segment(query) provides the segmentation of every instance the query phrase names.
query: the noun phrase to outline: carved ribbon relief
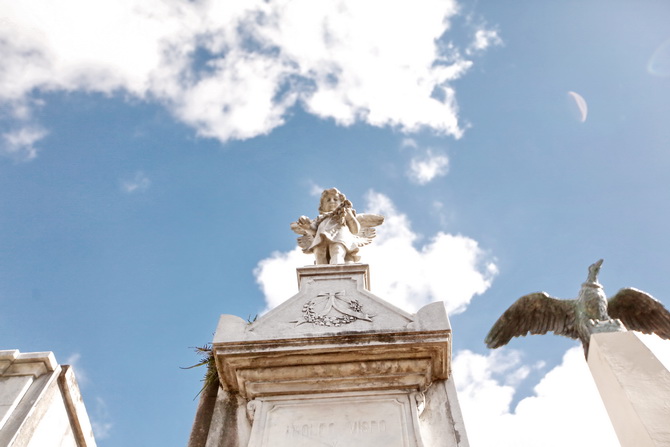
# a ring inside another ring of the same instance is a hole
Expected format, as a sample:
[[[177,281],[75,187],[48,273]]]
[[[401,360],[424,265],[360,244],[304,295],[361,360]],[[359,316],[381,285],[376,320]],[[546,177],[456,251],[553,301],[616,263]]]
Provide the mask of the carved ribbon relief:
[[[354,299],[348,300],[344,298],[345,291],[339,291],[337,292],[327,292],[321,293],[304,304],[302,310],[302,317],[297,320],[291,321],[291,323],[296,323],[296,326],[307,323],[320,326],[333,327],[337,327],[352,323],[358,320],[372,322],[373,315],[370,315],[364,312],[358,300]]]

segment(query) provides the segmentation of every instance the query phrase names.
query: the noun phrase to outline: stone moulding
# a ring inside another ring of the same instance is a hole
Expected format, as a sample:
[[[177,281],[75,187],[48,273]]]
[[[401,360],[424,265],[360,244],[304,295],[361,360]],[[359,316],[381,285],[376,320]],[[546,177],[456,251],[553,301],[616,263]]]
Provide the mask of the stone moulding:
[[[46,373],[54,371],[57,365],[54,355],[50,352],[21,353],[17,350],[4,350],[0,352],[0,374],[7,377],[14,376],[29,376],[37,378]]]
[[[59,365],[52,352],[43,352],[21,353],[17,350],[2,350],[0,354],[0,446],[19,447],[19,446],[74,445],[81,447],[92,447],[96,445],[91,426],[78,385],[71,367],[67,365]]]
[[[320,393],[390,389],[405,389],[424,390],[435,380],[448,378],[450,366],[450,330],[430,333],[386,333],[352,334],[311,339],[274,340],[270,342],[259,342],[215,344],[213,350],[223,387],[248,399],[269,395]]]
[[[330,265],[326,266],[322,265],[306,266],[297,269],[297,276],[299,289],[303,287],[303,281],[309,280],[314,278],[325,279],[336,278],[342,275],[352,275],[350,274],[362,275],[362,285],[365,290],[370,290],[370,279],[369,266],[366,264],[345,264],[341,265]]]

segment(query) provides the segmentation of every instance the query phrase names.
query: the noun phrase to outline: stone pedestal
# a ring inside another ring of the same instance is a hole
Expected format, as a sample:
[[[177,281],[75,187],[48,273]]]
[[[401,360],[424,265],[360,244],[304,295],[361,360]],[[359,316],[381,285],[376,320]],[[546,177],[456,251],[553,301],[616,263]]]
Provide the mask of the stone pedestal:
[[[202,396],[189,447],[226,446],[284,446],[299,447],[324,446],[407,447],[468,446],[467,439],[450,373],[451,351],[451,330],[443,303],[433,303],[410,315],[369,292],[369,270],[367,264],[331,265],[298,268],[299,293],[252,323],[231,315],[221,316],[213,342],[213,351],[221,387],[207,389]]]
[[[670,447],[670,373],[636,335],[632,332],[611,332],[591,335],[588,363],[597,386],[622,447]]]

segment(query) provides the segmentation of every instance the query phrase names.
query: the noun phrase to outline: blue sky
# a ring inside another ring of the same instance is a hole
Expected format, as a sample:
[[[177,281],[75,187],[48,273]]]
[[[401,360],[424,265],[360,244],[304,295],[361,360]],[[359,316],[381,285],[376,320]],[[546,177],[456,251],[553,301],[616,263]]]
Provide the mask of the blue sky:
[[[303,214],[315,217],[319,188],[339,187],[360,211],[378,211],[388,216],[375,244],[361,254],[371,266],[372,292],[411,311],[432,300],[444,300],[450,309],[454,335],[454,371],[472,447],[495,445],[536,445],[540,437],[562,445],[617,445],[576,342],[549,335],[515,340],[505,349],[490,353],[481,341],[494,321],[516,298],[539,289],[561,298],[574,298],[591,262],[605,258],[600,279],[609,295],[628,285],[646,290],[669,306],[667,223],[670,217],[670,4],[664,1],[512,2],[310,2],[61,1],[0,1],[0,312],[0,348],[54,352],[61,363],[73,363],[101,446],[185,445],[192,421],[203,371],[179,369],[199,361],[189,347],[208,343],[221,313],[252,317],[294,293],[295,267],[311,262],[297,251],[289,224]],[[647,343],[667,359],[670,344],[653,338]],[[583,97],[587,108],[580,110],[571,91]]]

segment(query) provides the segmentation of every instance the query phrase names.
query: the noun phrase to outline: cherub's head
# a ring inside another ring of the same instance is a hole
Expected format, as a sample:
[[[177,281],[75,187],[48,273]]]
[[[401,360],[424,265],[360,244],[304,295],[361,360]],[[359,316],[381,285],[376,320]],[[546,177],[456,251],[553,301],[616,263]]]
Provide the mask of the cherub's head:
[[[337,188],[323,190],[320,201],[319,213],[322,214],[334,211],[341,203],[343,203],[346,199],[345,195],[340,192]]]

